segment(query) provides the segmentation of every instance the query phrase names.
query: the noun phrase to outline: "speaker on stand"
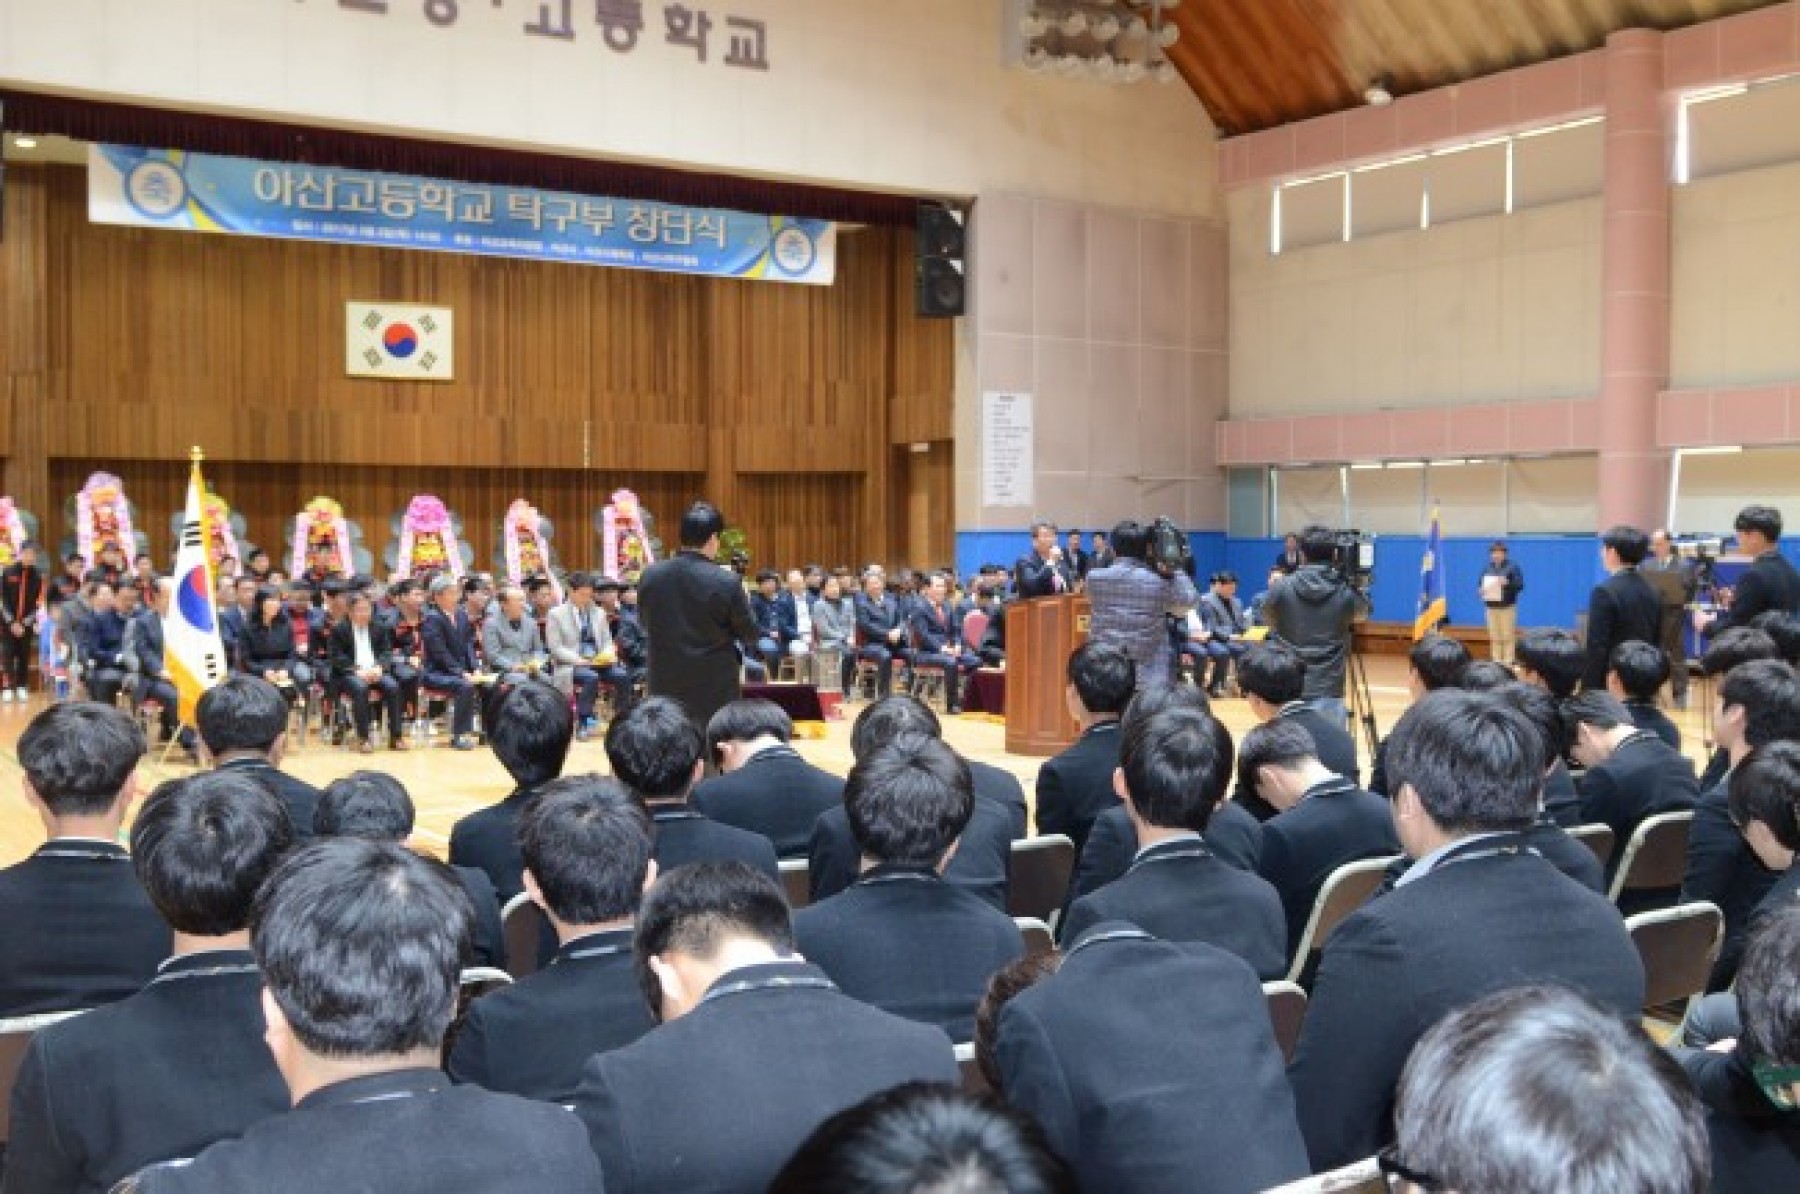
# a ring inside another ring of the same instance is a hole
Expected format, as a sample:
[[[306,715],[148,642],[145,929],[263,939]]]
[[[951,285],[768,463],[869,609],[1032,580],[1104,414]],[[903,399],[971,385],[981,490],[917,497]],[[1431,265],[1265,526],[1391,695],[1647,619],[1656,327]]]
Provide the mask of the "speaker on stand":
[[[966,213],[958,207],[940,201],[921,201],[917,207],[915,253],[915,285],[916,315],[929,318],[952,318],[965,314],[966,285],[964,260],[966,248]]]

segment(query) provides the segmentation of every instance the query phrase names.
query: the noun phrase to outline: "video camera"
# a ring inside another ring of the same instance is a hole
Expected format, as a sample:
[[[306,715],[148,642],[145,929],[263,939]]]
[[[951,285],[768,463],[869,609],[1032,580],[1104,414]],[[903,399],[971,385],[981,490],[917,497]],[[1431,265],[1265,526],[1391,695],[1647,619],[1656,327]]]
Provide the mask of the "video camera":
[[[1185,533],[1167,516],[1158,516],[1149,528],[1145,559],[1158,573],[1167,578],[1179,572],[1193,573],[1191,546]]]
[[[1367,592],[1373,581],[1375,549],[1373,537],[1355,529],[1333,531],[1333,550],[1330,566],[1345,582],[1360,592]]]

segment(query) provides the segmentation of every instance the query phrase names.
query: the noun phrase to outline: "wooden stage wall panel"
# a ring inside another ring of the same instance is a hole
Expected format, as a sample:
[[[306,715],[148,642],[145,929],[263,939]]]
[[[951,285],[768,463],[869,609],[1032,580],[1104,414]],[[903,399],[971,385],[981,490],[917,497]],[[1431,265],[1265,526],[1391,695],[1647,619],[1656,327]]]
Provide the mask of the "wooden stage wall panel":
[[[912,232],[871,228],[840,232],[837,284],[824,288],[444,254],[89,225],[83,168],[33,165],[9,171],[0,272],[0,453],[6,456],[5,490],[63,534],[62,504],[96,462],[122,475],[162,556],[189,444],[204,445],[218,490],[246,514],[258,543],[314,493],[338,497],[380,551],[385,520],[415,491],[436,492],[467,521],[480,560],[492,555],[490,524],[513,497],[530,497],[564,529],[586,524],[614,488],[630,484],[671,532],[683,504],[704,493],[756,542],[777,545],[775,560],[949,558],[951,512],[928,523],[933,542],[915,545],[889,509],[891,443],[951,439],[953,324],[912,315]],[[456,312],[457,381],[404,384],[343,376],[344,303],[353,299],[446,305]],[[570,563],[591,563],[589,553],[564,547]]]

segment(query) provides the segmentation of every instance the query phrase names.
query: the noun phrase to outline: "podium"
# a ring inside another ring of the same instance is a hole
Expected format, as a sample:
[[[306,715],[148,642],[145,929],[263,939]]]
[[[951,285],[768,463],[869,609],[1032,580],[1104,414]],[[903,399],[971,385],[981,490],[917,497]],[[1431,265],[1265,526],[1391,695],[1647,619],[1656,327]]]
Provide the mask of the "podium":
[[[1018,602],[1007,608],[1006,722],[1005,747],[1009,753],[1034,756],[1051,756],[1074,742],[1080,730],[1068,711],[1065,695],[1068,656],[1087,638],[1091,606],[1086,596],[1063,595]]]

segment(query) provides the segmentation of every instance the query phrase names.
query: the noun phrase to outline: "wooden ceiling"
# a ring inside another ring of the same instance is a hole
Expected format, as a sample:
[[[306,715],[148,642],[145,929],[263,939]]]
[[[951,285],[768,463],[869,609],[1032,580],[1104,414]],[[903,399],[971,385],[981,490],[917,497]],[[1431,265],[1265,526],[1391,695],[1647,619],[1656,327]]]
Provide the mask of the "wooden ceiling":
[[[1610,33],[1623,28],[1650,27],[1667,30],[1767,5],[1774,0],[1183,0],[1164,17],[1178,23],[1182,36],[1168,54],[1224,136],[1242,134],[1357,106],[1370,82],[1385,75],[1396,97],[1599,47]]]

